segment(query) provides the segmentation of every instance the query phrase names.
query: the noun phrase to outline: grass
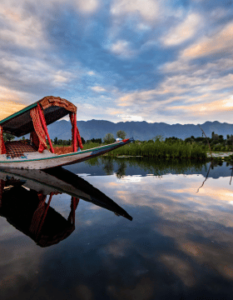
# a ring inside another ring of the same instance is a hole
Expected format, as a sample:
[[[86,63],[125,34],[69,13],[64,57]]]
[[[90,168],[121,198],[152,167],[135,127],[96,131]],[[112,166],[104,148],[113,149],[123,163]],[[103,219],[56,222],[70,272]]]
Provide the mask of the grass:
[[[71,144],[70,146],[64,145],[55,145],[54,148],[55,153],[60,155],[61,154],[65,154],[73,152],[73,147]],[[87,150],[92,148],[100,146],[98,143],[87,143],[83,145],[83,150]]]
[[[183,141],[179,140],[172,143],[156,140],[157,141],[139,142],[131,143],[105,154],[107,156],[112,156],[114,157],[126,155],[127,156],[137,156],[157,158],[161,158],[169,160],[174,159],[186,159],[207,160],[207,150],[206,146],[201,146],[196,143],[186,143]],[[54,147],[55,153],[59,154],[72,152],[72,146],[57,146],[59,147]],[[91,142],[84,144],[83,150],[94,148],[103,145]]]
[[[91,143],[86,143],[83,145],[83,149],[81,150],[85,150],[93,148],[100,146],[102,145],[98,143],[89,142]]]
[[[188,159],[207,160],[207,150],[205,146],[200,146],[195,143],[191,144],[192,143],[186,143],[182,141],[177,141],[173,143],[167,143],[163,141],[151,141],[147,142],[137,142],[126,145],[125,146],[112,151],[107,155],[112,156],[124,156],[122,155],[131,156],[138,156],[158,158],[173,159]]]

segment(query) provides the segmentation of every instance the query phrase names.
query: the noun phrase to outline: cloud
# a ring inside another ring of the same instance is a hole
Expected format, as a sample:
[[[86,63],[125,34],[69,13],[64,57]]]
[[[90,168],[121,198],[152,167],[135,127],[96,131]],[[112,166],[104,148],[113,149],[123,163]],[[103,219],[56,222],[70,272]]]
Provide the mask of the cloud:
[[[18,46],[22,47],[36,50],[36,49],[49,46],[43,28],[43,24],[37,16],[27,14],[22,7],[16,4],[15,1],[9,1],[0,6],[0,22],[5,25],[0,27],[0,45],[4,48],[8,45],[14,46]]]
[[[23,102],[22,99],[25,99],[25,101],[29,101],[30,97],[30,95],[29,94],[17,91],[12,91],[12,89],[9,89],[3,86],[0,86],[0,105],[1,103],[0,118],[1,120],[22,109],[25,107],[25,104],[21,103]]]
[[[178,24],[175,28],[171,28],[167,35],[166,35],[161,39],[162,43],[166,46],[174,46],[178,45],[191,38],[195,35],[200,25],[203,21],[199,14],[194,13],[190,13],[187,17],[182,23]]]
[[[18,102],[2,100],[0,98],[1,104],[1,109],[0,116],[0,120],[4,119],[12,114],[17,112],[25,107],[25,105],[18,103]]]
[[[94,71],[90,71],[86,73],[90,76],[92,76],[96,75]]]
[[[113,15],[118,16],[124,15],[127,14],[133,14],[140,15],[144,20],[149,21],[155,21],[157,18],[159,14],[159,5],[158,1],[148,0],[115,0],[112,5],[110,10]]]
[[[188,59],[192,59],[209,55],[221,54],[221,55],[229,53],[230,54],[232,53],[233,43],[233,23],[229,23],[220,31],[214,34],[210,37],[206,37],[202,38],[199,42],[194,44],[183,51],[182,56]]]
[[[92,90],[99,93],[100,92],[105,92],[106,90],[106,89],[100,86],[95,86],[90,88],[92,89]]]
[[[122,40],[118,40],[117,42],[113,43],[110,47],[110,51],[116,55],[118,55],[124,58],[129,58],[133,56],[134,54],[134,52],[130,49],[130,45],[128,41]]]
[[[226,114],[230,114],[229,115],[233,113],[233,96],[231,96],[231,97],[227,99],[223,99],[215,101],[212,101],[208,103],[203,103],[191,105],[185,105],[170,107],[169,109],[174,111],[178,110],[179,112],[181,111],[185,114],[196,116],[194,115],[198,114],[200,118],[200,116],[206,116],[210,118],[212,118],[212,114],[216,117],[222,114],[226,116]]]
[[[118,117],[122,119],[124,121],[136,121],[141,122],[139,121],[144,121],[143,117],[139,115],[126,115],[123,113],[119,114],[118,113]]]
[[[53,0],[41,3],[30,0],[25,1],[3,0],[0,9],[0,75],[1,87],[6,89],[19,98],[2,98],[2,102],[9,99],[26,105],[47,95],[56,95],[69,99],[82,108],[82,114],[87,118],[107,119],[113,121],[141,120],[172,122],[185,122],[190,118],[197,123],[212,118],[231,122],[229,111],[221,109],[219,115],[212,109],[209,116],[203,113],[199,114],[200,105],[207,107],[213,101],[215,106],[231,97],[232,93],[231,85],[233,68],[232,41],[232,23],[231,18],[232,10],[226,2],[216,3],[200,1],[194,4],[193,1],[186,3],[148,0],[144,1],[121,0],[108,3],[97,0]],[[96,110],[97,106],[106,108],[100,112]],[[224,119],[224,112],[229,119]],[[184,110],[187,114],[181,117]]]
[[[51,64],[46,61],[40,59],[30,58],[29,57],[25,58],[13,56],[8,55],[8,57],[4,55],[4,57],[0,59],[0,63],[4,74],[0,74],[0,78],[5,81],[6,84],[11,85],[12,83],[12,77],[15,77],[15,81],[21,84],[30,86],[30,90],[34,86],[38,87],[38,83],[41,89],[47,86],[59,87],[63,86],[74,78],[74,74],[72,72],[59,68],[59,65],[57,66]],[[18,77],[15,76],[17,73]]]
[[[99,6],[99,2],[96,0],[77,0],[75,1],[74,1],[78,9],[79,10],[84,13],[91,13],[95,12],[98,8]]]

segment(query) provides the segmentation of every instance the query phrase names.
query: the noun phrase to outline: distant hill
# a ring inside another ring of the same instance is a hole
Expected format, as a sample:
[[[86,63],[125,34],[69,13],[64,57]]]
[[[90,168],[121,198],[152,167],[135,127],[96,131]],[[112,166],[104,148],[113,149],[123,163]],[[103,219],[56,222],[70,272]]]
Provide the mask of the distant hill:
[[[169,137],[176,137],[184,139],[191,136],[198,137],[203,135],[198,125],[188,124],[183,125],[179,124],[175,124],[171,125],[164,123],[148,123],[144,121],[142,122],[124,122],[114,123],[109,121],[101,120],[91,120],[89,121],[78,121],[77,123],[81,136],[86,140],[94,138],[102,138],[108,133],[113,133],[116,137],[116,133],[119,129],[125,131],[128,137],[134,137],[135,140],[148,140],[153,138],[158,135],[162,135],[164,138]],[[56,136],[60,139],[71,139],[71,127],[70,122],[64,120],[58,121],[48,126],[50,136],[53,140]],[[207,136],[211,137],[211,133],[214,132],[220,135],[221,133],[225,138],[227,134],[233,134],[233,124],[223,123],[216,121],[214,122],[207,122],[200,125],[205,132]]]

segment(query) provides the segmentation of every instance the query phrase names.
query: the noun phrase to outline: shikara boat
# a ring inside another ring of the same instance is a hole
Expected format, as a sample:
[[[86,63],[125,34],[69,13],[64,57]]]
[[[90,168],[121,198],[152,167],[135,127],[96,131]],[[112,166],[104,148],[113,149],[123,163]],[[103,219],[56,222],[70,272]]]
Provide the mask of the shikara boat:
[[[81,150],[83,147],[76,120],[77,107],[67,100],[59,97],[47,96],[22,110],[0,121],[0,168],[37,169],[44,169],[67,165],[81,162],[108,152],[131,142],[134,139],[129,139],[119,140],[111,144],[106,145],[86,150]],[[69,114],[72,127],[72,147],[73,152],[66,154],[57,155],[54,151],[53,145],[49,136],[47,126],[52,123],[64,117]],[[17,137],[21,137],[30,133],[30,141],[14,141],[4,143],[3,132],[11,134]],[[47,145],[47,140],[49,144],[49,148]]]
[[[106,209],[118,216],[122,216],[131,221],[132,217],[121,207],[106,195],[82,178],[62,168],[58,167],[53,169],[41,170],[0,169],[0,216],[6,218],[9,223],[19,230],[33,239],[36,243],[42,247],[47,247],[55,244],[67,238],[75,229],[75,212],[81,199],[87,201],[102,208]],[[70,213],[67,220],[57,212],[50,206],[53,195],[61,194],[62,192],[71,196]],[[47,203],[46,202],[48,195],[49,197]]]

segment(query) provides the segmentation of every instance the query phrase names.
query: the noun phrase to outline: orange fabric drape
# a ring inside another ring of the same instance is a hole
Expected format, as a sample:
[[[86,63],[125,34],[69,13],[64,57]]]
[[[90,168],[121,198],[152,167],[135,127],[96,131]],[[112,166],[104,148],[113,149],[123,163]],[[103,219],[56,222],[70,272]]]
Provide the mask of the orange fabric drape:
[[[49,136],[45,119],[44,114],[41,108],[39,102],[37,106],[37,107],[32,109],[30,112],[30,115],[32,119],[34,128],[39,141],[39,148],[38,150],[41,154],[46,148],[47,150],[46,137],[47,136],[50,146],[50,149],[53,154],[54,152],[54,151],[52,143]],[[37,140],[33,132],[31,136],[33,140],[36,146],[38,144]]]
[[[80,135],[78,128],[77,129],[76,113],[71,113],[70,116],[70,118],[72,126],[72,134],[73,150],[75,152],[77,152],[77,147],[81,147],[79,148],[83,149],[82,141]]]
[[[40,119],[46,135],[47,135],[48,141],[49,141],[50,149],[51,152],[54,153],[53,145],[52,144],[48,131],[45,118],[44,115],[44,114],[39,104],[37,106],[38,108]]]
[[[6,149],[3,137],[3,129],[1,125],[0,127],[0,156],[2,154],[6,154]]]
[[[39,141],[39,147],[38,151],[41,153],[46,149],[47,149],[46,139],[46,135],[42,124],[41,121],[39,113],[38,107],[34,107],[36,108],[31,109],[30,114],[33,123],[34,129],[38,137]]]

